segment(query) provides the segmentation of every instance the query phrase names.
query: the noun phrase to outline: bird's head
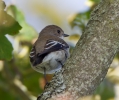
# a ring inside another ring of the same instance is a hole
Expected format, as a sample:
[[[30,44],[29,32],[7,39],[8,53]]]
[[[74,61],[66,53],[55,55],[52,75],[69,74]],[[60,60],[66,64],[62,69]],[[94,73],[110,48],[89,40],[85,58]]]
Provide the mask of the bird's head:
[[[42,30],[40,34],[46,34],[44,35],[49,34],[52,36],[56,36],[60,38],[68,37],[70,35],[65,34],[63,30],[59,27],[55,25],[49,25],[47,26]]]

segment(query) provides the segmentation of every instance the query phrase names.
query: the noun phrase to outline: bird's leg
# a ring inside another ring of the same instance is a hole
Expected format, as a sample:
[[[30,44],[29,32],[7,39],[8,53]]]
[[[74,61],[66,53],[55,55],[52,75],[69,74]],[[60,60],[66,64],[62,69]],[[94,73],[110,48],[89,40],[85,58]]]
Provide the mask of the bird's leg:
[[[46,72],[46,68],[44,66],[44,75],[45,83],[47,84]]]

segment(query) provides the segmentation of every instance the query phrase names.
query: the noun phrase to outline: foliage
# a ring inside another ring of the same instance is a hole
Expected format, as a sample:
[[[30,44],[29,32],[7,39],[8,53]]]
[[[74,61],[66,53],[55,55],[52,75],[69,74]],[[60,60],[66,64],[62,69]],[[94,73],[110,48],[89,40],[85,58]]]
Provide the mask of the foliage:
[[[13,16],[19,23],[22,27],[22,29],[21,29],[19,34],[16,36],[19,38],[23,41],[30,41],[37,36],[36,32],[30,25],[26,23],[23,13],[18,9],[17,8],[15,5],[11,5],[7,8],[7,12]]]
[[[8,15],[6,11],[4,11],[4,10],[6,6],[4,2],[0,1],[0,6],[1,4],[0,9],[0,52],[1,56],[0,54],[0,59],[10,60],[12,57],[12,52],[13,48],[11,44],[7,38],[6,38],[5,34],[14,35],[16,35],[19,31],[21,28],[21,27],[17,21],[15,21],[15,19],[9,15]]]
[[[28,52],[30,48],[31,44],[31,41],[37,36],[36,32],[31,26],[26,23],[23,13],[17,9],[17,7],[13,5],[10,5],[7,9],[7,13],[6,10],[4,10],[6,6],[4,2],[2,1],[0,1],[0,60],[1,58],[0,65],[0,93],[1,99],[8,100],[8,99],[13,100],[31,100],[31,97],[28,96],[34,96],[29,93],[29,90],[34,91],[36,91],[35,92],[31,94],[37,95],[42,90],[38,89],[39,85],[38,79],[40,75],[38,73],[34,73],[34,70],[31,69],[29,61]],[[12,43],[15,42],[15,46],[16,46],[14,49],[8,38],[7,38],[8,36],[10,38],[8,35],[11,35],[12,35],[11,41]],[[38,87],[33,87],[33,83],[36,86]],[[9,34],[7,35],[6,38],[6,34]],[[14,50],[14,52],[13,53],[13,48]],[[21,28],[22,25],[22,30]],[[25,53],[23,52],[26,51]],[[8,60],[10,61],[5,61]],[[23,75],[23,80],[22,78]],[[17,51],[16,49],[17,47]],[[25,89],[27,90],[24,90]]]
[[[12,56],[12,52],[13,48],[12,45],[4,35],[1,35],[0,38],[0,52],[1,56],[0,54],[0,59],[5,59],[10,60]],[[9,48],[9,52],[8,50]]]
[[[92,11],[88,11],[83,13],[79,13],[75,16],[77,17],[74,17],[74,19],[70,21],[70,24],[73,29],[75,26],[79,26],[77,27],[80,28],[83,32],[84,30],[86,25],[90,17],[90,12]]]

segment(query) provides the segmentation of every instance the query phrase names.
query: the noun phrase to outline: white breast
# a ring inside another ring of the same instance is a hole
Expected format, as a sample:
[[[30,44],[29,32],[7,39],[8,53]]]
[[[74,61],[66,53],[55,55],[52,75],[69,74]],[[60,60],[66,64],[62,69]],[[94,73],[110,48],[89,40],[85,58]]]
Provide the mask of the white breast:
[[[52,52],[49,54],[44,58],[42,63],[47,62],[49,62],[48,66],[45,67],[47,71],[45,72],[48,73],[50,73],[48,74],[53,73],[58,70],[62,68],[62,67],[61,62],[63,64],[64,64],[67,59],[65,55],[66,55],[66,51],[63,50]],[[59,60],[61,63],[58,62]]]
[[[69,49],[65,50],[62,50],[49,53],[46,57],[45,55],[45,57],[42,62],[42,63],[38,65],[33,67],[33,69],[34,69],[39,72],[44,74],[44,66],[46,70],[46,74],[52,74],[56,72],[56,71],[61,69],[62,67],[61,63],[63,64],[64,64],[67,59],[69,56]],[[62,62],[60,63],[58,61]]]

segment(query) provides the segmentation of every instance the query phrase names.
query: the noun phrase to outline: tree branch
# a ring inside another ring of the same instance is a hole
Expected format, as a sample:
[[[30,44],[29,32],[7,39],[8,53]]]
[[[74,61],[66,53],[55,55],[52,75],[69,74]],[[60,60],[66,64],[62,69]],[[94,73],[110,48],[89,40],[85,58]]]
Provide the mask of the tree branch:
[[[52,81],[46,85],[46,87],[44,93],[42,93],[42,95],[38,97],[38,100],[76,100],[79,98],[87,95],[92,94],[99,84],[102,82],[115,55],[118,52],[119,48],[119,9],[118,11],[119,5],[119,0],[102,0],[99,4],[94,10],[91,15],[91,17],[85,29],[85,31],[82,35],[80,40],[78,42],[70,58],[66,63],[64,67],[61,71],[55,73],[55,74]]]

